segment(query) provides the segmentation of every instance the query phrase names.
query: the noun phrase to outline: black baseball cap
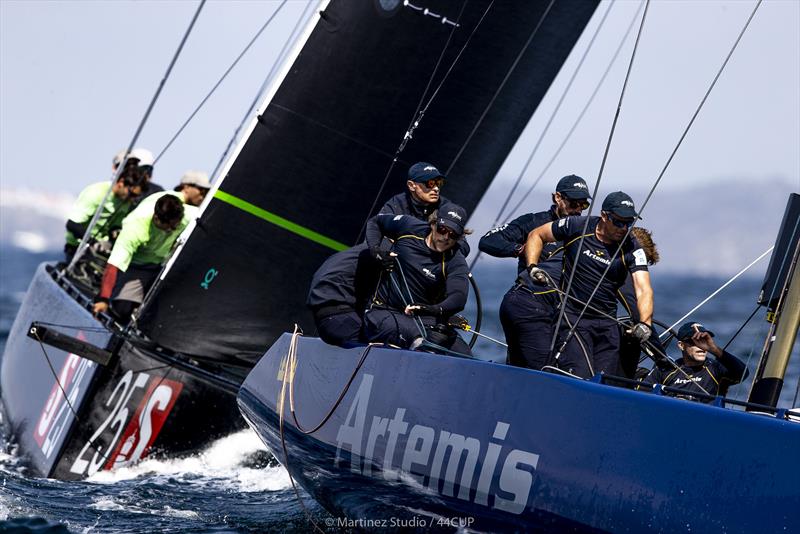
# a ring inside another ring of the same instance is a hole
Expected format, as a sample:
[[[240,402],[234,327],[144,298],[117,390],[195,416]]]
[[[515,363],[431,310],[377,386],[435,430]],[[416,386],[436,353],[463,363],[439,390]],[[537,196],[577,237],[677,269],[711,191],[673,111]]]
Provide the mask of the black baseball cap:
[[[462,235],[464,230],[464,226],[467,220],[467,213],[465,209],[458,205],[453,203],[449,203],[439,207],[438,215],[438,224],[445,226],[460,235]]]
[[[714,333],[706,329],[702,324],[695,322],[689,322],[685,323],[679,328],[677,336],[677,340],[683,341],[692,338],[696,331],[709,333],[714,338]]]
[[[417,162],[410,167],[408,173],[408,179],[412,181],[422,183],[428,180],[438,178],[445,178],[445,176],[432,164],[425,162]]]
[[[556,192],[570,199],[580,200],[593,198],[589,195],[589,190],[586,181],[582,178],[576,175],[569,175],[560,179],[556,187]]]
[[[608,212],[612,213],[618,217],[627,219],[634,218],[641,218],[636,211],[633,199],[628,195],[620,190],[609,194],[604,200],[602,206],[602,210]]]

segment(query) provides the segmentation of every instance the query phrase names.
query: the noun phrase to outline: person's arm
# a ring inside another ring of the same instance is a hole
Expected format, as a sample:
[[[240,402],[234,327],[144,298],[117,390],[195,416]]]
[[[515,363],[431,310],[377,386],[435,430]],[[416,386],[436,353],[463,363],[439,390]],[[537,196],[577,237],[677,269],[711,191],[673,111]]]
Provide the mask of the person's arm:
[[[74,221],[70,219],[66,223],[66,227],[67,231],[71,232],[76,239],[82,239],[88,227],[88,223],[81,223]]]
[[[526,259],[527,266],[538,264],[544,243],[556,242],[552,229],[553,223],[549,222],[536,228],[529,233],[526,240],[524,251]]]
[[[522,216],[505,225],[493,229],[486,233],[479,241],[479,250],[494,257],[518,257],[523,251],[530,228],[524,224],[523,218],[530,218],[530,216]]]
[[[106,312],[109,308],[109,304],[113,289],[115,285],[119,270],[117,267],[111,264],[107,264],[104,272],[103,277],[98,295],[94,298],[93,312],[95,315]]]
[[[721,365],[725,367],[725,372],[723,378],[733,384],[737,384],[743,381],[749,374],[746,364],[732,354],[725,351],[716,344],[711,335],[707,332],[700,332],[695,329],[696,331],[692,338],[694,344],[699,348],[705,350],[713,355]]]
[[[380,229],[374,217],[371,217],[367,222],[365,229],[365,234],[368,245],[371,234],[375,240],[375,236],[380,234]],[[397,214],[394,204],[391,199],[385,203],[383,207],[379,210],[378,215]],[[376,243],[380,243],[380,237],[376,242]]]
[[[653,306],[654,302],[652,286],[651,287],[649,272],[645,270],[641,270],[633,273],[632,274],[637,307],[639,314],[639,321],[648,325],[652,325]]]
[[[461,256],[457,256],[447,265],[450,272],[445,282],[445,298],[438,303],[434,304],[413,303],[405,308],[405,313],[408,315],[448,316],[456,314],[463,310],[467,303],[469,287],[468,274],[468,268],[465,260]]]

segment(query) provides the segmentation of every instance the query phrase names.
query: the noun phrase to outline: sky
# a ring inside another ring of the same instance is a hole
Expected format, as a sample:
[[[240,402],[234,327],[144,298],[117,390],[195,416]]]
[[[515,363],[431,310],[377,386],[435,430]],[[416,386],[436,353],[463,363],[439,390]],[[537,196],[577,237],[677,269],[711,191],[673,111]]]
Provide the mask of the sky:
[[[110,178],[110,157],[129,143],[198,4],[192,1],[34,1],[0,0],[0,186],[77,193],[88,183]],[[691,189],[697,185],[733,179],[777,180],[787,192],[800,190],[800,6],[798,0],[767,0],[761,5],[751,25],[660,184],[661,189]],[[601,191],[650,189],[755,4],[750,1],[659,1],[650,4],[601,184]],[[137,144],[158,153],[280,3],[276,1],[212,1],[207,2]],[[176,183],[186,169],[212,170],[307,4],[304,0],[289,0],[260,38],[156,166],[156,181],[168,186]],[[547,193],[559,176],[576,173],[595,184],[633,46],[637,25],[579,127],[546,175],[539,190]],[[596,85],[640,4],[621,0],[614,5],[524,178],[523,190],[529,186],[555,152]],[[521,171],[609,3],[604,0],[517,145],[510,154],[487,198],[500,198]],[[481,206],[486,213],[497,208]]]

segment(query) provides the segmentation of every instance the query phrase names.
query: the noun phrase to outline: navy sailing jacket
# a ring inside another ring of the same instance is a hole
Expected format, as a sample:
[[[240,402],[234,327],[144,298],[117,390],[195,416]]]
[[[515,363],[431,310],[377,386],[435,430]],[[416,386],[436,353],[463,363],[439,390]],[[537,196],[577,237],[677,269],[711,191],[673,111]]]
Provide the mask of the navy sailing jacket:
[[[650,373],[643,378],[642,382],[650,384],[658,384],[686,390],[688,394],[695,393],[704,394],[703,389],[711,395],[726,395],[729,386],[740,383],[748,376],[749,372],[744,363],[735,356],[724,350],[720,358],[712,358],[710,353],[703,365],[691,367],[683,363],[683,358],[674,361],[675,365],[662,364],[654,366]],[[704,400],[705,403],[711,400]]]
[[[445,316],[460,312],[466,304],[468,292],[468,267],[463,255],[458,249],[452,249],[443,253],[431,249],[424,240],[431,230],[430,225],[418,219],[404,215],[378,215],[372,219],[375,224],[368,227],[366,239],[368,246],[374,246],[380,243],[384,236],[394,241],[392,251],[396,253],[400,268],[395,268],[394,272],[383,274],[374,300],[375,304],[399,311],[404,310],[405,306],[413,302],[441,306]]]

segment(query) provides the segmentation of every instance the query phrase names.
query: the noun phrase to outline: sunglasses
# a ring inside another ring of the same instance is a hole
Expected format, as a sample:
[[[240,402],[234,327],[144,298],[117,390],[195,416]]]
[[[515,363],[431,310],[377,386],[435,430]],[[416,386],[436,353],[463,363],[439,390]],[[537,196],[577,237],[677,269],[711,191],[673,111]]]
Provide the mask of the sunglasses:
[[[417,182],[421,184],[427,189],[432,189],[435,187],[443,188],[442,187],[444,183],[444,178],[436,178],[434,179],[430,179],[424,182]]]
[[[567,203],[570,208],[583,210],[588,209],[590,204],[587,200],[581,199],[580,200],[576,199],[572,199],[564,198],[565,202]]]
[[[606,211],[607,218],[613,223],[615,227],[625,229],[627,229],[631,227],[635,221],[635,219],[629,219],[631,220],[617,218],[616,216]]]
[[[446,235],[450,239],[455,241],[459,239],[461,235],[449,229],[445,226],[440,224],[441,225],[437,225],[436,230],[440,235]]]

